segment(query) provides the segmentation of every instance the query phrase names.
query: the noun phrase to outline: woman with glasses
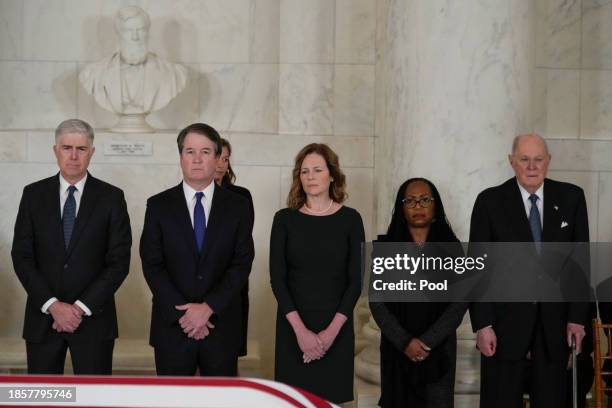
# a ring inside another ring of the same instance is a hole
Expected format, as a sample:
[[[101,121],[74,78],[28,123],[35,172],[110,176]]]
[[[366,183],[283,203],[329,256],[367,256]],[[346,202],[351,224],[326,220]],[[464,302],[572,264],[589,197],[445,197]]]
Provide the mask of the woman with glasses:
[[[444,408],[453,406],[456,350],[456,329],[461,322],[467,308],[467,303],[439,303],[391,302],[377,303],[371,302],[370,306],[373,317],[381,329],[381,397],[379,403],[381,407],[408,407]],[[437,189],[430,181],[422,178],[413,178],[404,182],[398,190],[391,221],[386,235],[378,240],[385,242],[410,242],[415,244],[419,251],[432,256],[461,256],[462,249],[446,217],[443,204]],[[448,243],[443,245],[427,245],[431,242]],[[444,254],[436,253],[443,250]]]
[[[232,147],[228,140],[221,138],[222,152],[219,158],[214,177],[216,185],[229,190],[247,199],[248,200],[252,223],[254,222],[254,209],[253,200],[250,191],[246,188],[234,184],[236,177],[230,163],[230,157],[232,153]],[[248,281],[241,291],[242,303],[242,320],[243,330],[240,349],[239,356],[247,356],[247,338],[249,310],[249,286]],[[251,223],[251,233],[253,228]]]

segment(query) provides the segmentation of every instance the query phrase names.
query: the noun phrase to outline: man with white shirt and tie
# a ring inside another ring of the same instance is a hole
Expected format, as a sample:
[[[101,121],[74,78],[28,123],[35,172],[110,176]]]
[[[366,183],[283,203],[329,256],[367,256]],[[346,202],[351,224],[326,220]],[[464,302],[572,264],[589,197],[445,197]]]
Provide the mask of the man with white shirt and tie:
[[[93,177],[87,170],[95,149],[93,145],[94,133],[90,125],[78,119],[68,119],[56,128],[54,150],[60,173],[29,185],[24,188],[15,225],[12,253],[14,269],[27,294],[27,300],[23,333],[26,344],[28,374],[63,374],[66,353],[69,348],[75,374],[111,374],[114,340],[118,335],[114,294],[128,274],[130,261],[131,229],[123,192],[119,189]]]
[[[578,352],[585,334],[584,327],[588,318],[588,303],[573,303],[528,302],[522,303],[473,303],[469,310],[473,328],[477,335],[477,346],[481,353],[481,407],[521,407],[525,374],[530,380],[530,401],[532,407],[561,407],[566,405],[566,372],[572,337],[576,341]],[[498,186],[484,190],[477,197],[471,217],[470,242],[535,242],[539,252],[541,242],[589,242],[589,236],[586,203],[581,187],[545,178],[551,158],[544,139],[535,133],[515,137],[509,159],[516,176]]]
[[[140,252],[144,275],[153,295],[150,338],[150,343],[154,350],[157,375],[194,375],[198,369],[201,376],[235,376],[237,372],[237,359],[242,338],[241,301],[240,293],[247,281],[254,255],[251,227],[252,223],[248,201],[240,195],[215,186],[214,175],[222,149],[220,136],[214,128],[202,123],[195,123],[182,130],[177,138],[183,182],[148,199],[144,225],[140,245]]]

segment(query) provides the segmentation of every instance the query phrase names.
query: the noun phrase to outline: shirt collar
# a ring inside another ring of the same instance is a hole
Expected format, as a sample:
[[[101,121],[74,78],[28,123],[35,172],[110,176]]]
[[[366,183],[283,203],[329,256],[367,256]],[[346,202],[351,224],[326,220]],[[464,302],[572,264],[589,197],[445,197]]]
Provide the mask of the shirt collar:
[[[66,192],[71,184],[67,181],[63,177],[60,172],[59,176],[60,188],[60,192],[62,193]],[[84,177],[76,183],[74,185],[76,188],[78,192],[82,193],[84,188],[84,186],[88,177],[88,173],[86,173]]]
[[[519,188],[523,201],[524,202],[526,202],[529,198],[531,194],[519,183],[517,178],[517,184]],[[543,202],[544,195],[544,191],[543,186],[544,188],[544,183],[542,183],[542,185],[536,190],[534,194],[536,194],[541,202]]]
[[[185,197],[188,203],[189,202],[194,199],[196,192],[198,192],[189,185],[183,180],[182,184]],[[201,190],[204,194],[204,197],[208,200],[212,199],[214,193],[215,185],[214,179],[208,186]]]

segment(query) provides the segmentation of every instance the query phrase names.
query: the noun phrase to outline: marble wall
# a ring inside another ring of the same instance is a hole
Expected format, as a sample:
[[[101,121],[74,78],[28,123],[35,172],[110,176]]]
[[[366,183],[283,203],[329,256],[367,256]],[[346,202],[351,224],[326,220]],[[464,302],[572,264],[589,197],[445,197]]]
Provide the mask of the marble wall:
[[[0,297],[7,300],[0,305],[0,329],[0,337],[20,336],[25,293],[13,273],[10,252],[14,221],[23,185],[56,172],[51,149],[53,128],[63,119],[77,116],[95,126],[97,151],[90,167],[93,174],[125,189],[134,237],[130,275],[117,294],[120,311],[120,336],[127,338],[148,338],[150,294],[142,276],[137,244],[142,228],[146,197],[179,182],[180,176],[175,140],[178,129],[197,120],[212,124],[234,144],[232,162],[238,176],[237,183],[251,189],[256,207],[255,231],[256,257],[251,277],[251,321],[249,338],[259,341],[264,375],[272,374],[275,305],[268,282],[268,241],[273,214],[285,204],[294,157],[300,148],[313,141],[329,143],[339,154],[348,181],[349,205],[360,210],[369,236],[373,234],[374,111],[376,0],[144,0],[140,1],[104,0],[0,0],[0,186],[0,207]],[[84,65],[112,53],[116,45],[112,19],[115,10],[126,4],[138,4],[151,15],[150,50],[163,57],[187,65],[190,75],[186,90],[166,108],[149,116],[148,122],[161,131],[148,135],[118,135],[107,132],[117,118],[98,107],[78,83],[77,74]],[[104,156],[104,143],[121,140],[153,142],[153,156],[138,157]]]
[[[498,0],[486,2],[453,2],[441,0],[383,0],[378,2],[378,17],[376,81],[376,179],[380,180],[377,193],[377,228],[382,231],[388,223],[398,185],[410,177],[425,177],[432,181],[440,190],[451,225],[461,239],[468,239],[469,218],[475,197],[484,188],[498,183],[511,175],[506,155],[514,135],[531,129],[530,90],[532,86],[533,53],[533,5],[531,0]]]
[[[377,26],[375,174],[378,181],[376,199],[377,229],[381,232],[388,223],[394,193],[399,184],[408,177],[423,176],[430,178],[440,188],[450,220],[461,239],[467,239],[471,209],[476,195],[486,187],[500,183],[512,174],[507,158],[513,135],[534,130],[547,138],[552,156],[550,177],[577,183],[586,191],[592,240],[609,241],[612,237],[612,211],[610,207],[610,164],[612,160],[612,54],[606,40],[612,31],[612,3],[608,1],[586,0],[523,0],[457,3],[442,0],[426,1],[379,0],[377,4]]]
[[[511,175],[505,156],[514,133],[535,130],[548,138],[553,158],[550,176],[578,183],[586,190],[593,240],[612,241],[612,45],[612,2],[605,0],[503,0],[487,2],[453,2],[441,0],[53,0],[0,0],[0,186],[0,297],[7,300],[0,307],[0,337],[20,336],[24,293],[13,273],[10,257],[13,224],[23,185],[55,172],[51,149],[53,128],[65,118],[78,116],[96,127],[98,151],[92,163],[92,173],[121,187],[126,191],[135,240],[130,277],[118,292],[121,336],[128,338],[147,338],[150,295],[142,277],[137,251],[146,197],[181,180],[174,140],[178,129],[194,121],[206,121],[219,129],[234,145],[233,163],[240,183],[252,191],[256,208],[255,237],[257,254],[251,279],[252,314],[249,336],[260,343],[265,376],[272,370],[275,303],[268,285],[268,240],[273,213],[284,206],[294,154],[312,140],[327,142],[338,151],[348,177],[349,201],[363,216],[368,239],[383,231],[388,219],[395,187],[405,178],[424,174],[440,186],[450,217],[461,238],[467,238],[470,209],[477,192]],[[191,73],[187,89],[166,108],[149,116],[149,123],[161,130],[154,134],[124,136],[108,133],[116,118],[98,107],[78,84],[77,74],[84,65],[111,53],[117,44],[112,26],[112,13],[125,4],[137,4],[149,12],[152,21],[150,49],[165,58],[184,64]],[[153,142],[153,155],[142,157],[104,156],[103,144],[119,140]]]
[[[547,138],[553,158],[551,164],[551,177],[573,182],[584,188],[587,198],[591,239],[595,241],[608,242],[612,240],[612,171],[612,48],[609,39],[612,34],[612,2],[597,0],[568,1],[554,0],[538,0],[536,9],[537,27],[535,41],[536,52],[535,77],[533,93],[534,115],[534,129]]]

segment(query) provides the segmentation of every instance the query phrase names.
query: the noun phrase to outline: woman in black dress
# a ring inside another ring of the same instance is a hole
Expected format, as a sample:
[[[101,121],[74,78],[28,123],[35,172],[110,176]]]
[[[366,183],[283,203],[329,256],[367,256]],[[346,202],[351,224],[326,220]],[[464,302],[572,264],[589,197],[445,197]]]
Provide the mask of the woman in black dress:
[[[353,310],[361,290],[361,244],[365,238],[361,216],[356,210],[342,205],[345,198],[345,177],[340,169],[337,155],[326,145],[313,143],[303,148],[296,157],[291,188],[287,201],[288,208],[276,212],[272,228],[270,248],[270,269],[272,289],[278,302],[275,357],[275,380],[302,388],[335,403],[353,401],[353,369],[354,347]]]
[[[252,232],[254,220],[254,209],[253,200],[250,191],[243,187],[235,185],[236,176],[230,164],[230,159],[232,151],[232,147],[228,140],[221,138],[222,150],[215,173],[215,181],[218,186],[225,188],[242,196],[248,199],[251,216],[251,232]],[[239,353],[239,356],[246,356],[247,352],[247,338],[249,310],[249,286],[248,281],[241,291],[242,303],[242,312],[243,336]]]
[[[444,408],[453,407],[456,351],[456,331],[467,309],[468,303],[423,303],[393,302],[377,303],[371,302],[370,306],[373,317],[381,329],[381,396],[379,404],[382,408],[393,407],[411,407]],[[403,183],[397,193],[392,218],[387,233],[381,241],[394,242],[415,242],[420,251],[432,256],[462,256],[462,249],[445,215],[443,203],[435,186],[426,179],[414,178]],[[427,246],[428,242],[452,243],[438,246]]]

